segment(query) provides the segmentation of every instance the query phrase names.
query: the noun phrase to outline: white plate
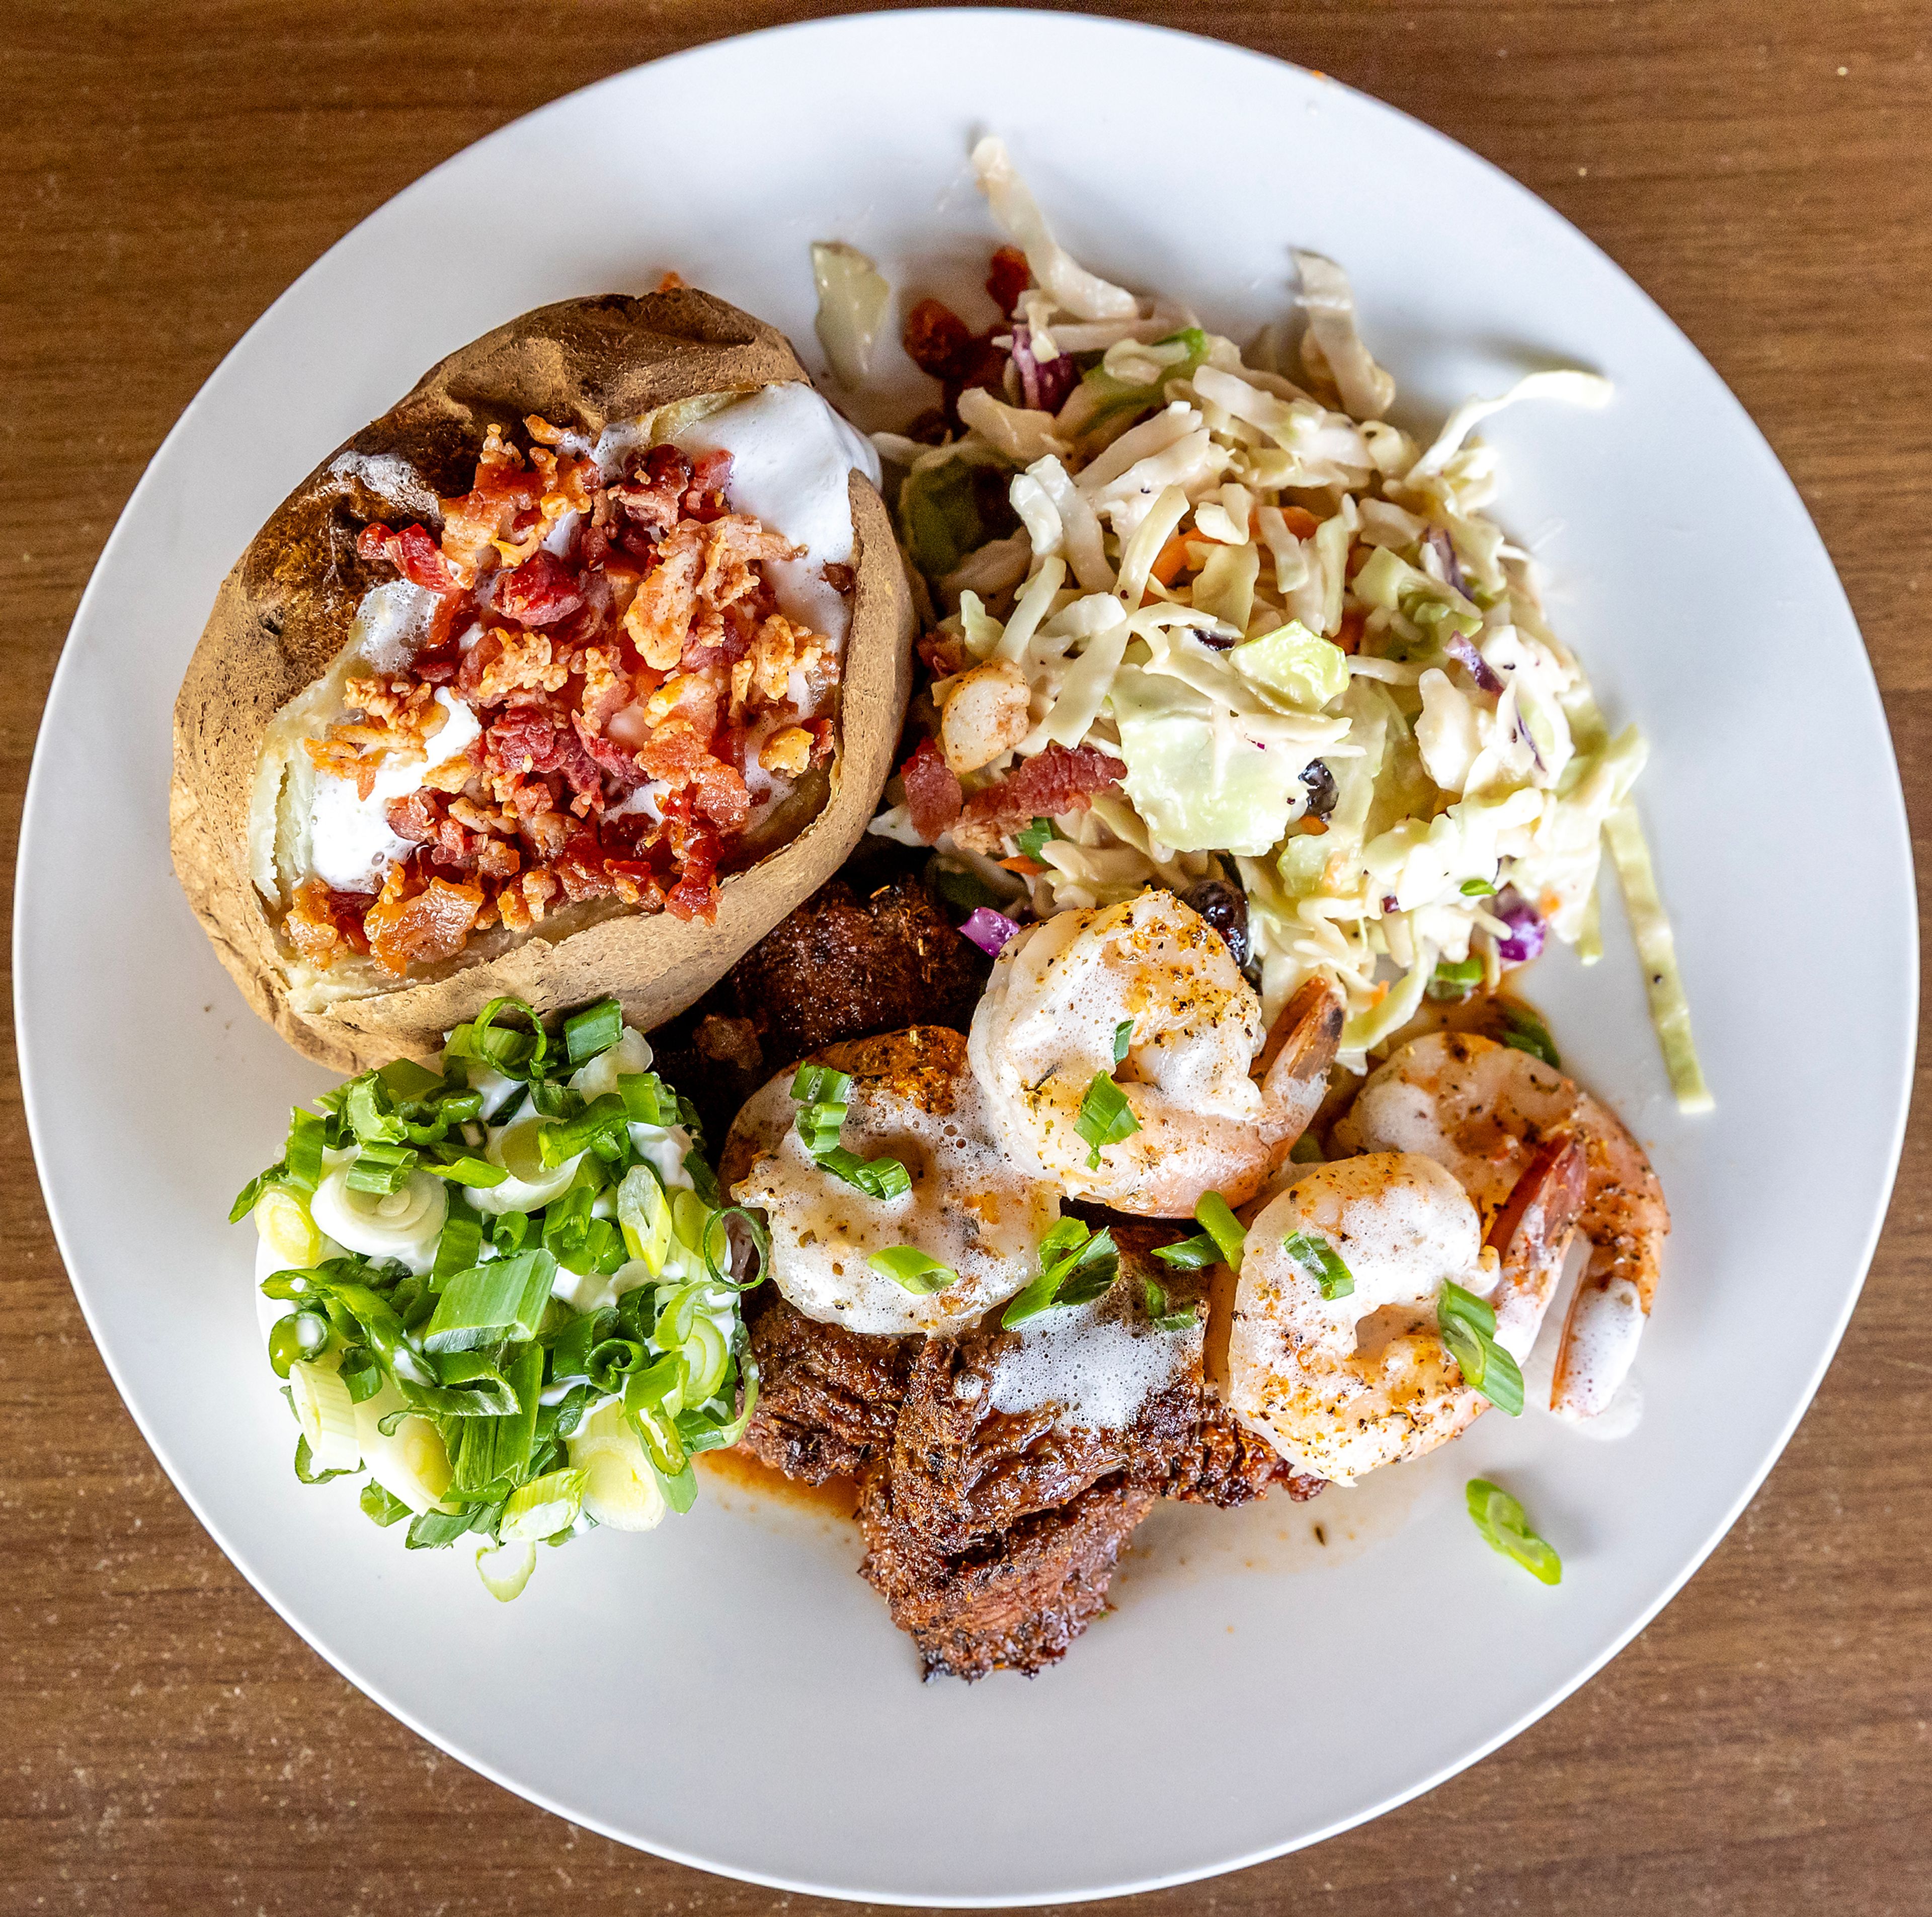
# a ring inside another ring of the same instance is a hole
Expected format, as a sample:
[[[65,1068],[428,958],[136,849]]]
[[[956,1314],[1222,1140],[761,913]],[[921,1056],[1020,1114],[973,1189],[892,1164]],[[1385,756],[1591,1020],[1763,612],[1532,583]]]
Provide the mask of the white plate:
[[[1847,604],[1796,493],[1736,402],[1658,308],[1578,233],[1508,178],[1424,127],[1329,80],[1211,43],[1071,16],[927,13],[815,24],[707,47],[617,77],[505,129],[414,185],[344,239],[264,316],[197,396],[139,486],[87,591],[47,706],[19,864],[16,974],[22,1069],[38,1159],[67,1266],[116,1381],[155,1452],[224,1550],[298,1631],[386,1709],[506,1787],[614,1838],[743,1878],[886,1901],[979,1904],[1076,1898],[1183,1880],[1308,1844],[1420,1792],[1509,1738],[1592,1673],[1657,1611],[1742,1510],[1809,1401],[1856,1296],[1896,1166],[1912,1054],[1916,973],[1912,879],[1900,793],[1880,702]],[[1508,457],[1501,517],[1544,553],[1555,615],[1615,717],[1641,717],[1654,752],[1641,789],[1719,1110],[1686,1122],[1671,1107],[1618,914],[1597,970],[1546,960],[1534,984],[1575,1069],[1650,1143],[1677,1221],[1640,1373],[1648,1411],[1630,1439],[1595,1443],[1539,1417],[1486,1418],[1464,1442],[1364,1491],[1230,1515],[1169,1508],[1149,1526],[1118,1585],[1118,1608],[1046,1676],[921,1685],[842,1529],[727,1496],[644,1538],[602,1535],[551,1556],[513,1607],[489,1601],[463,1553],[410,1553],[360,1516],[352,1489],[302,1489],[254,1324],[248,1233],[222,1223],[232,1193],[275,1148],[289,1104],[323,1084],[242,1006],[171,879],[166,831],[170,705],[221,575],[286,489],[443,353],[520,310],[574,293],[647,288],[668,266],[778,322],[814,358],[807,241],[842,236],[874,253],[902,289],[968,292],[994,241],[963,162],[975,132],[1003,132],[1067,242],[1110,276],[1180,295],[1238,337],[1284,310],[1291,246],[1325,251],[1353,273],[1370,340],[1423,418],[1539,364],[1582,364],[1616,380],[1609,412],[1525,406],[1493,425]],[[1547,1590],[1481,1545],[1462,1510],[1462,1481],[1480,1469],[1513,1486],[1565,1556],[1565,1583]]]

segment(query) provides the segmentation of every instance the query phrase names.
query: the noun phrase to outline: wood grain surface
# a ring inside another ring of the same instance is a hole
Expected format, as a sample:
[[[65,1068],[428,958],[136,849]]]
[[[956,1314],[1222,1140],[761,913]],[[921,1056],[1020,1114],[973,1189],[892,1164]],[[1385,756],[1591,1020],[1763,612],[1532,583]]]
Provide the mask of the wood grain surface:
[[[1499,164],[1580,224],[1683,325],[1760,422],[1802,492],[1842,572],[1883,687],[1918,832],[1932,815],[1932,10],[1921,0],[1561,0],[1325,4],[1164,5],[1138,11],[1328,71],[1419,116]],[[301,1643],[230,1568],[158,1469],[107,1380],[61,1269],[34,1179],[10,1056],[1,1101],[0,1283],[0,1911],[464,1913],[550,1909],[728,1914],[838,1908],[706,1877],[576,1830],[488,1784],[390,1721]],[[832,9],[659,0],[346,5],[336,0],[88,4],[13,0],[0,58],[0,792],[9,866],[40,703],[88,572],[146,460],[223,353],[294,277],[356,222],[441,159],[548,99],[629,65],[724,33]],[[1818,1400],[1759,1499],[1690,1586],[1608,1670],[1503,1751],[1406,1809],[1305,1854],[1136,1904],[1139,1913],[1539,1912],[1887,1914],[1932,1911],[1932,1342],[1924,1336],[1929,1122],[1921,1112],[1865,1295]],[[1769,1044],[1826,1042],[1839,1008],[1798,1007]],[[1832,767],[1796,768],[1790,803],[1832,805]]]

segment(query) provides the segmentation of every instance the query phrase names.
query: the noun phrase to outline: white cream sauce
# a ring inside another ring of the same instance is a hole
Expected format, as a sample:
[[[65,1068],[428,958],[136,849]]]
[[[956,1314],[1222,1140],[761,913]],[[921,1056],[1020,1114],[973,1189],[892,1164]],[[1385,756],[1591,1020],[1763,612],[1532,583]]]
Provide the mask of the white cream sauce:
[[[1065,1407],[1057,1421],[1063,1427],[1118,1430],[1130,1424],[1148,1399],[1162,1388],[1186,1362],[1190,1346],[1199,1341],[1198,1329],[1167,1334],[1135,1322],[1110,1306],[1111,1296],[1095,1304],[1050,1310],[1021,1326],[1016,1346],[1003,1353],[994,1371],[989,1400],[994,1411],[1016,1414],[1056,1403]]]
[[[1059,1216],[1057,1191],[1016,1168],[989,1140],[977,1088],[963,1071],[955,1083],[956,1101],[950,1112],[930,1113],[882,1083],[855,1084],[841,1142],[862,1158],[894,1157],[904,1164],[914,1182],[907,1194],[878,1201],[826,1173],[812,1159],[796,1132],[789,1071],[754,1094],[734,1127],[747,1129],[761,1150],[746,1176],[732,1188],[734,1200],[763,1209],[772,1238],[773,1278],[786,1298],[806,1316],[871,1335],[952,1332],[1012,1295],[1034,1275],[1036,1247]],[[954,1271],[958,1280],[937,1293],[915,1294],[869,1266],[869,1254],[895,1246],[912,1246]]]
[[[362,798],[353,780],[326,774],[317,777],[309,820],[309,867],[324,883],[337,890],[356,892],[377,891],[389,864],[407,857],[414,847],[390,831],[387,815],[389,804],[420,789],[430,769],[458,756],[480,735],[481,726],[471,708],[446,687],[435,696],[448,716],[442,727],[428,740],[428,756],[410,762],[392,762],[377,773],[369,797]]]

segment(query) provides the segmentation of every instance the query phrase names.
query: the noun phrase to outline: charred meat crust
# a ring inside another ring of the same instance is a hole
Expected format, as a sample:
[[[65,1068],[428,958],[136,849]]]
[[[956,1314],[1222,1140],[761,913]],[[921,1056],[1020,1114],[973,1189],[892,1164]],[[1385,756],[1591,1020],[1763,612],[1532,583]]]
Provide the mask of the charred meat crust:
[[[990,960],[954,929],[916,880],[902,878],[861,900],[844,880],[831,881],[764,939],[733,968],[730,982],[741,1011],[757,1030],[768,1065],[775,1069],[830,1044],[923,1023],[967,1027],[990,970]]]
[[[990,969],[991,960],[955,930],[916,876],[900,875],[862,896],[843,878],[830,881],[760,941],[687,1017],[652,1040],[664,1073],[694,1096],[709,1137],[723,1139],[739,1107],[774,1073],[824,1047],[926,1023],[966,1029]]]
[[[892,1472],[876,1467],[867,1479],[859,1512],[868,1547],[860,1572],[885,1598],[894,1623],[913,1638],[928,1677],[944,1673],[973,1680],[1000,1669],[1034,1673],[1063,1657],[1075,1638],[1106,1608],[1107,1589],[1122,1549],[1156,1499],[1154,1491],[1117,1476],[1088,1488],[1067,1505],[1024,1518],[959,1555],[938,1551],[896,1508]]]
[[[760,1460],[796,1479],[817,1485],[834,1476],[857,1476],[891,1440],[919,1340],[863,1336],[806,1318],[768,1283],[752,1293],[745,1307],[748,1337],[760,1371],[760,1396],[742,1442]]]

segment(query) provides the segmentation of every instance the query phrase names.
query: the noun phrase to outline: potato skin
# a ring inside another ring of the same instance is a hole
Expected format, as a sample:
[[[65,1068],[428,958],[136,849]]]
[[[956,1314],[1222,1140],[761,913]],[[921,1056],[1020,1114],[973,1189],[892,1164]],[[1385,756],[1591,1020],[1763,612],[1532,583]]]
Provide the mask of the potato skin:
[[[383,991],[304,1013],[290,1002],[290,966],[249,873],[248,825],[251,787],[264,734],[277,711],[322,675],[342,648],[361,598],[392,574],[359,559],[356,540],[365,523],[436,516],[436,497],[467,491],[488,427],[515,425],[531,412],[594,438],[606,426],[684,398],[804,379],[789,344],[772,328],[706,293],[683,289],[639,298],[614,295],[565,301],[522,315],[440,361],[398,404],[333,453],[278,507],[224,583],[176,703],[170,834],[176,872],[219,957],[254,1009],[306,1055],[344,1071],[436,1050],[443,1032],[500,993],[514,994],[548,1012],[614,991],[632,1023],[647,1029],[684,1008],[839,865],[860,836],[891,767],[909,688],[913,604],[884,502],[863,478],[851,476],[858,577],[844,661],[838,742],[826,805],[794,838],[758,864],[721,880],[716,923],[626,915],[548,940],[541,930],[494,960],[450,964]],[[372,464],[387,458],[407,463],[421,479],[413,492],[396,468]]]

